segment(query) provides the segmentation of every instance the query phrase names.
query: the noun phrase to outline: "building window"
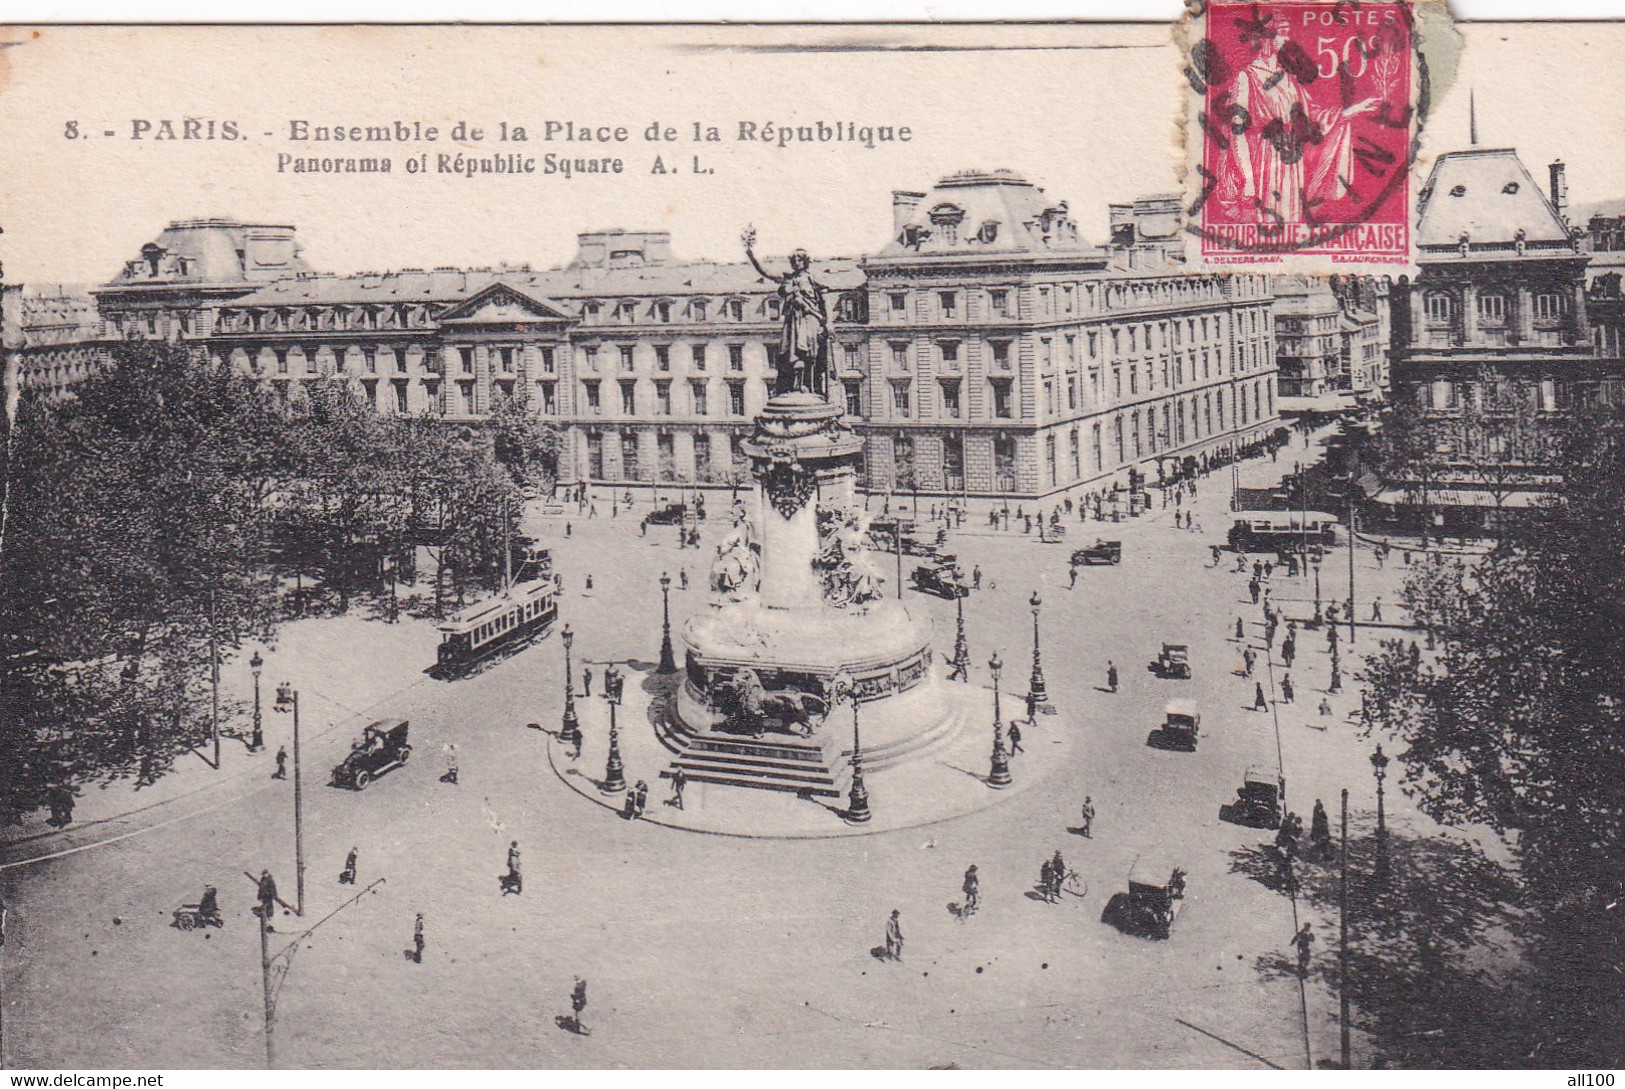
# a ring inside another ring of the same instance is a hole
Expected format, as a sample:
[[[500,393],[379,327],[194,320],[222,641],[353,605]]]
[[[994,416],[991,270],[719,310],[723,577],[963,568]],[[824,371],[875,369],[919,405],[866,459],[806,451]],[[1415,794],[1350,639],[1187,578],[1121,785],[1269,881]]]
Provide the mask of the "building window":
[[[620,369],[624,372],[632,372],[635,366],[634,357],[634,345],[626,344],[618,345],[618,349],[620,360]]]
[[[845,397],[845,411],[847,415],[862,416],[862,411],[861,393],[862,381],[857,379],[850,379],[843,382]]]
[[[1140,416],[1137,410],[1131,416],[1131,437],[1132,447],[1135,458],[1141,457],[1143,452],[1142,448],[1141,425]]]
[[[395,412],[400,415],[405,415],[409,413],[408,388],[405,380],[397,380],[392,383],[395,401]]]
[[[902,418],[908,418],[911,414],[911,381],[892,381],[892,404],[895,415]]]
[[[939,304],[942,316],[947,319],[953,319],[957,317],[957,298],[955,292],[939,292]]]
[[[951,419],[957,419],[961,417],[960,379],[954,378],[940,379],[942,409],[945,416]]]
[[[1067,393],[1068,411],[1076,411],[1078,407],[1078,376],[1075,374],[1068,374],[1066,379]]]
[[[556,373],[555,349],[551,346],[542,346],[540,350],[542,365],[542,373],[551,375]]]
[[[623,474],[624,478],[632,480],[641,479],[637,434],[633,432],[622,432],[620,438],[622,456]]]
[[[776,321],[780,319],[782,312],[782,300],[775,296],[766,299],[765,304],[768,316],[772,320]]]
[[[514,367],[514,349],[510,347],[503,347],[498,349],[499,368],[502,373],[507,374],[513,373]]]
[[[704,372],[707,367],[707,344],[696,344],[691,347],[691,354],[692,366],[695,371]]]
[[[733,372],[739,372],[743,371],[743,346],[738,344],[728,344],[729,370]]]
[[[1425,301],[1427,318],[1431,321],[1441,322],[1450,320],[1452,310],[1452,299],[1447,293],[1436,292],[1428,295]]]
[[[695,299],[690,304],[690,311],[692,319],[697,322],[704,322],[707,318],[707,300],[703,299]]]
[[[1504,322],[1506,314],[1506,300],[1504,296],[1492,293],[1478,296],[1476,305],[1477,315],[1480,321],[1491,324]]]
[[[1011,318],[1009,303],[1009,291],[1004,289],[989,290],[989,303],[992,313],[996,316],[1002,318]]]
[[[280,374],[285,374],[289,373],[288,352],[286,349],[275,349],[274,352],[276,363],[276,371]]]
[[[1082,467],[1080,437],[1079,431],[1075,426],[1070,433],[1069,442],[1072,477],[1080,480],[1083,474]]]
[[[602,435],[598,433],[590,433],[587,437],[589,466],[588,467],[589,476],[594,479],[603,479],[605,474],[603,468],[603,448]]]
[[[939,348],[942,366],[949,370],[957,370],[959,361],[959,341],[940,341]]]
[[[1541,293],[1533,296],[1533,309],[1534,317],[1539,320],[1549,320],[1561,318],[1565,310],[1563,296],[1550,293]]]
[[[1052,432],[1045,436],[1045,460],[1048,485],[1053,488],[1057,483],[1058,470],[1057,463],[1056,435]]]
[[[695,380],[690,382],[691,400],[693,414],[702,417],[708,415],[707,384],[704,380]]]
[[[890,342],[891,363],[894,371],[907,372],[909,368],[908,354],[910,346],[908,342]]]
[[[592,371],[598,370],[598,346],[594,345],[586,345],[581,348],[584,357],[585,369]]]
[[[728,315],[732,320],[742,322],[744,319],[744,305],[742,300],[736,299],[727,301],[726,308]]]
[[[465,374],[472,374],[474,371],[474,351],[472,347],[460,347],[457,349],[460,362],[460,373]]]
[[[1119,464],[1125,461],[1125,450],[1123,418],[1119,415],[1114,418],[1114,445],[1116,460]]]
[[[861,349],[859,345],[850,343],[843,346],[844,368],[848,371],[861,371],[862,361]]]
[[[942,446],[945,484],[948,489],[956,491],[962,490],[965,486],[964,473],[964,452],[962,438],[956,434],[943,437]]]
[[[466,415],[473,415],[475,410],[475,397],[474,382],[458,382],[462,413]]]
[[[665,344],[657,344],[653,346],[656,359],[656,367],[658,371],[669,372],[671,368],[670,361],[670,346]]]
[[[619,384],[621,396],[621,410],[623,415],[631,416],[636,414],[636,381],[621,381]]]
[[[694,435],[692,440],[694,467],[697,479],[703,482],[712,481],[711,447],[711,436],[702,432]]]
[[[992,354],[993,365],[997,369],[1008,369],[1010,362],[1009,354],[1010,341],[989,341]]]
[[[906,293],[892,293],[888,295],[890,312],[895,316],[902,316],[906,315],[907,307],[907,297]]]
[[[669,323],[671,320],[671,303],[666,301],[662,301],[655,304],[654,309],[655,316],[658,321],[664,323]]]
[[[744,383],[740,381],[732,381],[728,383],[729,389],[729,400],[730,414],[735,417],[743,417],[745,413],[745,400]]]
[[[657,398],[657,411],[659,415],[668,416],[672,415],[671,381],[667,380],[661,380],[655,382]]]
[[[1103,469],[1102,430],[1101,424],[1097,422],[1092,426],[1091,435],[1093,470],[1098,473]]]
[[[994,409],[994,417],[1008,419],[1013,417],[1011,392],[1012,388],[1012,380],[1008,378],[995,378],[989,380],[993,395]]]
[[[676,476],[674,436],[669,432],[659,432],[657,436],[657,472],[659,480],[666,482],[674,481]]]
[[[1013,437],[999,434],[994,441],[994,489],[1001,492],[1013,492],[1017,486],[1016,463],[1016,443]]]
[[[631,300],[624,300],[617,305],[615,312],[615,320],[626,323],[633,323],[636,319],[636,303]]]
[[[1064,313],[1069,315],[1074,312],[1074,289],[1073,285],[1063,285]]]
[[[545,415],[556,415],[558,411],[556,391],[558,383],[551,381],[540,383],[542,394],[542,410]]]

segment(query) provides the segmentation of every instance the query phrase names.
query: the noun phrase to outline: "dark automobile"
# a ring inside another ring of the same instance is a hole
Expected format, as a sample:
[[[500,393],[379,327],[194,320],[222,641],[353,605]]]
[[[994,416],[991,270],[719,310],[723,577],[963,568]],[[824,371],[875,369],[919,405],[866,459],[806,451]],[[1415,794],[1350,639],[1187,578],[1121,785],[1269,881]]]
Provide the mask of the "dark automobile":
[[[871,551],[894,552],[898,550],[898,533],[902,534],[902,552],[908,556],[936,557],[939,547],[938,540],[924,537],[915,522],[905,519],[875,519],[870,523],[865,544]]]
[[[1122,542],[1097,539],[1094,544],[1074,551],[1071,561],[1072,565],[1097,565],[1101,564],[1114,565],[1121,563],[1122,553]]]
[[[1151,662],[1148,667],[1149,671],[1164,679],[1191,679],[1192,675],[1187,645],[1179,644],[1163,643],[1158,658]]]
[[[1137,859],[1131,869],[1127,893],[1118,893],[1109,900],[1101,919],[1128,935],[1166,941],[1171,935],[1171,927],[1183,904],[1186,885],[1186,870],[1165,861],[1149,861]]]
[[[923,565],[916,567],[912,575],[913,586],[918,591],[950,599],[968,596],[970,592],[962,573],[956,563],[946,562],[929,565]]]
[[[1242,786],[1238,788],[1236,800],[1220,809],[1220,820],[1256,828],[1279,828],[1283,819],[1284,779],[1273,767],[1254,766],[1247,769]]]
[[[406,763],[411,753],[411,747],[407,740],[409,727],[408,720],[391,719],[375,722],[365,727],[362,737],[353,744],[351,751],[332,773],[332,786],[362,790],[375,778]]]
[[[653,511],[645,517],[644,521],[651,525],[675,525],[683,523],[687,509],[687,505],[682,503],[675,503],[664,506]]]

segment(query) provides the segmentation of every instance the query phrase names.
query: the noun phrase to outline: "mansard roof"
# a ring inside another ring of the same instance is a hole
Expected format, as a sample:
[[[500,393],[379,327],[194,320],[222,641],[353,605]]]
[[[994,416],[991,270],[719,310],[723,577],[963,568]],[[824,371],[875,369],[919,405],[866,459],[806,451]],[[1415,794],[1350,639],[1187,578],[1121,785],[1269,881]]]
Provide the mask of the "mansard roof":
[[[1453,151],[1439,156],[1419,197],[1419,217],[1415,243],[1420,247],[1457,247],[1464,232],[1472,244],[1513,244],[1521,228],[1526,243],[1567,243],[1570,234],[1543,191],[1522,163],[1514,148]]]
[[[1013,171],[1003,169],[991,171],[966,171],[944,177],[899,219],[893,237],[880,253],[881,258],[931,254],[958,255],[1086,252],[1093,248],[1081,239],[1064,203],[1047,198],[1044,190]]]

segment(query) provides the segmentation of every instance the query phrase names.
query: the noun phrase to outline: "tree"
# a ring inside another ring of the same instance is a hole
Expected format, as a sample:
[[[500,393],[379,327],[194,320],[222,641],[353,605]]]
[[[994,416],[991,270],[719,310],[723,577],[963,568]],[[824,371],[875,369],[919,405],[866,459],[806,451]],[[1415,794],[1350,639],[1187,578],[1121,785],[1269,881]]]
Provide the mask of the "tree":
[[[491,437],[493,452],[497,462],[509,473],[516,486],[550,490],[556,480],[561,437],[558,429],[545,423],[531,411],[526,403],[509,396],[497,394],[486,427]]]
[[[1426,565],[1407,584],[1405,598],[1437,638],[1436,655],[1416,654],[1395,640],[1367,668],[1367,706],[1376,725],[1404,740],[1402,783],[1429,815],[1443,822],[1487,825],[1510,835],[1518,846],[1521,879],[1540,936],[1534,947],[1541,1012],[1557,1051],[1587,1062],[1618,1065],[1625,1052],[1616,1017],[1625,993],[1621,874],[1625,874],[1625,585],[1625,446],[1618,416],[1586,415],[1561,436],[1564,473],[1559,495],[1512,528],[1496,551],[1479,562]]]

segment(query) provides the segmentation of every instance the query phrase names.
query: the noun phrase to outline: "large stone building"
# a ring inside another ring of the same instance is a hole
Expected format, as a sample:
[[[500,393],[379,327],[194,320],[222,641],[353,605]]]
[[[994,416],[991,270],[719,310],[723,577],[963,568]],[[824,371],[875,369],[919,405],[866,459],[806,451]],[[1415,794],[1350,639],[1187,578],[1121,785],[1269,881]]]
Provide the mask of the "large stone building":
[[[1393,481],[1380,497],[1403,516],[1407,511],[1438,528],[1472,527],[1493,521],[1505,510],[1526,506],[1553,481],[1549,466],[1541,467],[1542,421],[1553,421],[1575,406],[1601,401],[1619,403],[1620,361],[1599,351],[1590,321],[1585,236],[1568,223],[1563,163],[1550,165],[1549,191],[1543,192],[1512,149],[1473,149],[1441,155],[1419,197],[1418,274],[1413,284],[1402,277],[1394,292],[1395,347],[1392,368],[1395,401],[1419,408],[1422,419],[1432,423],[1428,472]]]
[[[950,175],[929,192],[894,194],[894,237],[871,258],[814,261],[813,275],[831,288],[834,386],[867,442],[864,481],[869,490],[1038,497],[1102,481],[1128,468],[1244,445],[1276,426],[1275,357],[1267,276],[1192,274],[1178,261],[1179,201],[1154,197],[1114,207],[1111,246],[1085,244],[1065,205],[1010,171]],[[295,397],[310,382],[340,379],[385,414],[428,414],[475,423],[502,397],[516,398],[566,432],[561,478],[614,484],[733,483],[744,471],[738,445],[771,389],[780,330],[776,284],[747,265],[679,261],[665,232],[598,231],[580,234],[577,257],[565,268],[434,269],[340,276],[312,273],[300,258],[293,227],[195,219],[173,224],[93,295],[100,326],[82,342],[88,354],[111,337],[155,337],[188,342]],[[23,360],[23,385],[62,392],[78,377]]]

